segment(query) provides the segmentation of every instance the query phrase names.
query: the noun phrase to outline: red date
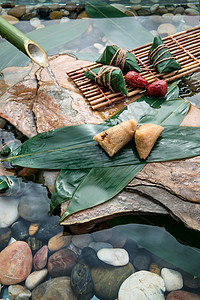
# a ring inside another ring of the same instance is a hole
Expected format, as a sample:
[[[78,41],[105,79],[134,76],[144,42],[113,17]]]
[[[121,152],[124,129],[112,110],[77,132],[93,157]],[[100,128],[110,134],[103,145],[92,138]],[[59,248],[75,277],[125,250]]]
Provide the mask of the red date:
[[[164,80],[158,80],[152,83],[147,86],[147,92],[148,96],[155,97],[162,97],[166,94],[168,90],[167,86],[167,82]]]
[[[127,85],[133,87],[142,89],[146,88],[146,87],[148,84],[147,80],[144,78],[138,73],[134,71],[129,71],[125,76],[125,81]]]

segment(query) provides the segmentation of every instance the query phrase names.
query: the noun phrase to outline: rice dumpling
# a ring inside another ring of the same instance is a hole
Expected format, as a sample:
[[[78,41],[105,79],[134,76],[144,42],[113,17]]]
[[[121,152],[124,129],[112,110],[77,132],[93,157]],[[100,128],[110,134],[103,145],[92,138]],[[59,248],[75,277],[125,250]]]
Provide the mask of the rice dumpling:
[[[164,129],[162,126],[154,124],[148,123],[150,124],[143,124],[137,127],[135,134],[135,142],[137,151],[139,155],[140,159],[146,159],[150,153],[156,141]]]
[[[121,69],[117,68],[118,67],[106,66],[102,66],[102,67],[91,69],[87,69],[85,72],[85,76],[90,79],[94,81],[100,86],[102,85],[108,87],[112,92],[117,91],[115,92],[120,92],[125,95],[128,96],[128,92],[126,86],[126,85]]]
[[[141,72],[140,68],[137,62],[137,60],[134,54],[128,52],[124,49],[114,45],[110,45],[108,46],[107,46],[102,54],[96,61],[96,62],[108,65],[112,65],[120,68],[121,69],[126,73],[126,72],[134,70],[134,71]]]
[[[99,144],[108,154],[111,157],[124,146],[133,139],[135,132],[137,124],[136,120],[135,119],[131,119],[109,128],[96,135],[93,139],[99,143]]]
[[[157,72],[162,73],[166,73],[181,69],[181,65],[177,62],[170,52],[167,45],[164,44],[159,36],[155,36],[154,39],[153,43],[149,52],[149,57],[150,61],[153,65]]]

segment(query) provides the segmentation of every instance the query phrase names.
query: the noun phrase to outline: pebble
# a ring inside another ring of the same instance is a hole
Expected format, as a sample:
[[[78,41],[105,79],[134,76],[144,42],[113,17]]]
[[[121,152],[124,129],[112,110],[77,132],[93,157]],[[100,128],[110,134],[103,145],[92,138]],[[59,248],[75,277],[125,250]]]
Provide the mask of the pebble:
[[[129,259],[131,263],[132,262],[136,256],[138,252],[138,247],[137,243],[133,240],[131,239],[127,239],[127,240],[124,245],[123,247],[128,253],[129,255]]]
[[[86,11],[84,11],[80,13],[77,17],[77,19],[79,19],[90,18]]]
[[[43,242],[34,237],[28,237],[28,239],[26,241],[32,251],[33,253],[34,251],[34,253],[38,250],[43,246]]]
[[[68,249],[61,249],[50,256],[48,262],[48,269],[50,276],[54,277],[65,276],[70,276],[72,268],[73,268],[76,263],[77,259],[76,256],[73,251],[72,251]]]
[[[64,8],[66,8],[64,9],[70,12],[74,12],[75,11],[77,7],[76,3],[70,3],[72,2],[68,3],[67,3]]]
[[[3,8],[10,8],[15,7],[15,4],[11,2],[5,2],[7,3],[2,3],[1,6]]]
[[[12,238],[13,236],[16,240],[20,240],[24,241],[28,238],[29,234],[28,230],[28,226],[25,222],[21,221],[16,221],[18,222],[13,223],[11,227],[12,233]]]
[[[0,251],[4,249],[8,244],[11,237],[11,229],[7,227],[5,228],[0,228]]]
[[[146,249],[142,248],[140,249],[139,250],[137,256],[134,258],[133,263],[134,267],[136,267],[136,269],[141,270],[148,270],[149,268],[149,266],[151,262],[151,256],[150,254]]]
[[[67,247],[69,249],[73,251],[76,255],[77,256],[79,256],[80,255],[82,250],[81,249],[77,247],[71,242]]]
[[[51,238],[48,242],[48,247],[51,252],[54,252],[59,250],[63,248],[68,246],[71,241],[71,235],[69,234],[63,235],[63,233],[61,232]]]
[[[39,270],[43,269],[46,265],[47,263],[48,253],[48,249],[47,245],[44,245],[43,247],[38,250],[34,256],[33,261],[33,263],[35,270]]]
[[[74,234],[76,235],[77,233],[77,235],[84,234],[91,232],[92,229],[94,228],[95,224],[89,224],[85,223],[87,224],[73,225],[69,226],[70,231]]]
[[[105,248],[109,248],[109,249],[114,247],[109,243],[103,242],[97,242],[95,243],[90,243],[89,246],[93,248],[96,252],[100,250],[101,249]]]
[[[195,9],[191,8],[187,8],[185,11],[186,16],[187,15],[194,16],[199,16],[199,11]]]
[[[45,221],[45,222],[40,223],[39,229],[38,230],[36,234],[37,239],[47,242],[49,239],[60,232],[62,232],[62,227],[58,225],[60,218],[59,216],[48,216]]]
[[[9,241],[8,245],[10,245],[15,242],[17,241],[12,237],[11,237]]]
[[[150,9],[151,13],[155,13],[157,10],[158,8],[159,10],[160,5],[159,4],[155,4],[151,6]]]
[[[79,260],[83,260],[89,267],[94,268],[92,267],[97,267],[97,266],[102,263],[101,262],[97,256],[97,254],[95,250],[89,247],[84,247],[86,248],[83,248],[80,257],[79,255]]]
[[[168,13],[168,10],[164,7],[159,7],[159,9],[157,11],[158,14],[162,15]]]
[[[124,249],[119,248],[109,249],[103,248],[97,252],[97,257],[102,261],[107,264],[114,266],[122,266],[127,265],[129,261],[129,257],[128,252]]]
[[[72,243],[77,247],[81,249],[82,249],[87,246],[90,245],[88,244],[94,240],[92,239],[91,235],[87,234],[84,235],[77,235],[72,237]]]
[[[161,24],[163,19],[162,18],[160,15],[151,15],[150,17],[149,15],[149,19],[152,23],[153,22],[157,24]]]
[[[40,6],[36,9],[37,13],[40,18],[44,19],[48,18],[51,12],[51,10],[48,6],[44,5],[43,5],[41,6]]]
[[[156,263],[152,263],[151,265],[150,263],[149,270],[149,271],[158,275],[160,275],[161,271],[157,264]]]
[[[187,3],[187,7],[190,8],[197,10],[198,10],[197,4],[196,6],[194,3]]]
[[[12,300],[28,300],[31,296],[31,292],[23,286],[19,285],[11,285],[8,287],[8,291],[9,299]]]
[[[81,263],[77,263],[72,270],[71,275],[71,287],[74,293],[81,299],[86,295],[87,295],[88,299],[91,299],[93,295],[93,283],[90,270],[88,266],[84,263],[80,262]]]
[[[130,3],[134,4],[138,4],[141,3],[141,0],[130,0]]]
[[[118,292],[121,285],[134,271],[134,269],[131,263],[130,263],[125,266],[117,267],[116,267],[108,265],[100,265],[91,269],[91,274],[94,286],[94,292],[97,297],[101,299],[112,300],[117,298]]]
[[[171,22],[174,16],[172,13],[166,13],[162,15],[162,18],[164,22]]]
[[[199,277],[195,277],[195,276],[189,273],[185,272],[181,270],[181,273],[183,277],[184,286],[185,286],[192,289],[200,288],[200,279]]]
[[[21,292],[15,299],[16,300],[26,300],[30,299],[31,295],[31,291],[27,290],[29,289],[23,289],[25,290]]]
[[[133,11],[136,11],[141,9],[143,7],[139,4],[134,4],[136,5],[132,5],[130,9]]]
[[[35,288],[44,280],[48,273],[48,270],[47,269],[43,269],[41,270],[32,272],[26,279],[25,284],[25,286],[28,288],[26,289],[33,290]]]
[[[196,294],[181,290],[177,291],[173,291],[171,292],[167,295],[166,300],[200,300],[200,296]]]
[[[121,234],[118,230],[114,229],[112,231],[112,235],[110,239],[107,242],[113,246],[115,248],[122,248],[124,246],[127,239],[126,237]]]
[[[149,299],[156,300],[165,300],[164,294],[165,290],[165,286],[164,281],[159,275],[146,271],[139,271],[133,274],[124,281],[120,287],[118,295],[118,300],[136,299],[149,300]]]
[[[112,236],[112,230],[103,230],[101,231],[97,231],[92,233],[92,238],[93,236],[94,241],[99,242],[105,242],[109,240]],[[100,44],[99,44],[99,45],[103,46]]]
[[[18,209],[17,209],[19,201],[19,199],[13,197],[8,199],[10,200],[8,201],[7,197],[1,197],[0,200],[0,208],[1,206],[0,215],[0,228],[3,228],[8,227],[16,221],[19,217]]]
[[[29,228],[29,234],[30,236],[34,236],[35,235],[39,228],[39,223],[34,223],[30,225]]]
[[[9,285],[18,283],[24,281],[30,273],[32,268],[32,255],[31,251],[29,247],[26,242],[20,241],[16,241],[10,245],[0,252],[0,281],[2,284]]]
[[[159,34],[160,35],[165,33],[169,35],[175,34],[177,30],[176,31],[176,27],[172,24],[168,23],[164,23],[160,25],[159,26],[157,30]]]
[[[172,21],[172,22],[177,23],[181,22],[182,18],[182,15],[181,14],[177,14],[173,16]]]
[[[174,16],[176,14],[182,14],[180,15],[184,14],[185,10],[182,6],[179,6],[175,8],[173,12]]]
[[[49,16],[51,20],[57,19],[61,19],[62,17],[62,12],[60,11],[54,11],[52,12],[51,12]]]
[[[183,286],[183,279],[181,273],[177,271],[170,269],[166,268],[162,268],[161,272],[161,276],[163,279],[165,283],[166,289],[168,291],[173,291],[181,289]]]
[[[40,24],[41,26],[41,22],[39,18],[33,18],[30,20],[30,24],[34,27],[37,28]]]
[[[77,298],[74,294],[71,288],[70,283],[70,278],[65,276],[61,277],[60,277],[49,280],[41,284],[34,289],[33,288],[32,295],[32,300],[47,300],[51,299],[56,300],[77,300]]]
[[[25,14],[26,10],[26,6],[24,5],[19,5],[17,6],[16,6],[12,8],[9,10],[8,10],[7,14],[13,16],[17,18],[20,18]]]

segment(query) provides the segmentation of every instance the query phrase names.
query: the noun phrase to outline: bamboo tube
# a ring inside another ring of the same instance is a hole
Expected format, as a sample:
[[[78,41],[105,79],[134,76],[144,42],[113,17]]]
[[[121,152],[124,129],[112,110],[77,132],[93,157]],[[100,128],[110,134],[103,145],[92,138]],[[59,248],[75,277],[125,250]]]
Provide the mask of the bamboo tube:
[[[36,43],[30,39],[24,34],[19,30],[4,19],[4,18],[0,17],[0,35],[11,43],[17,48],[32,59],[35,62],[39,65],[43,67],[48,67],[49,63],[47,55],[43,49]]]

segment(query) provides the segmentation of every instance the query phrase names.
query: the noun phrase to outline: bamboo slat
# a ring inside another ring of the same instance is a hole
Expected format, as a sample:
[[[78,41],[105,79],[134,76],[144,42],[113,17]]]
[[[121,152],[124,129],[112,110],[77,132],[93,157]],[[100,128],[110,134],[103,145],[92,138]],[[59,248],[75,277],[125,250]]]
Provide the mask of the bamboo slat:
[[[129,50],[129,52],[134,53],[141,69],[141,75],[150,83],[162,78],[168,82],[182,77],[200,70],[200,25],[198,27],[177,33],[166,37],[162,39],[164,44],[168,46],[169,50],[174,57],[181,65],[183,69],[164,74],[158,74],[150,62],[148,56],[152,43],[151,43]],[[83,67],[68,71],[67,74],[77,86],[87,100],[90,106],[94,110],[101,109],[126,98],[126,96],[116,92],[112,92],[105,87],[99,86],[87,78],[84,73],[86,69]],[[145,92],[145,90],[130,88],[128,86],[128,97]],[[92,69],[101,66],[101,64],[93,63],[86,67]]]

